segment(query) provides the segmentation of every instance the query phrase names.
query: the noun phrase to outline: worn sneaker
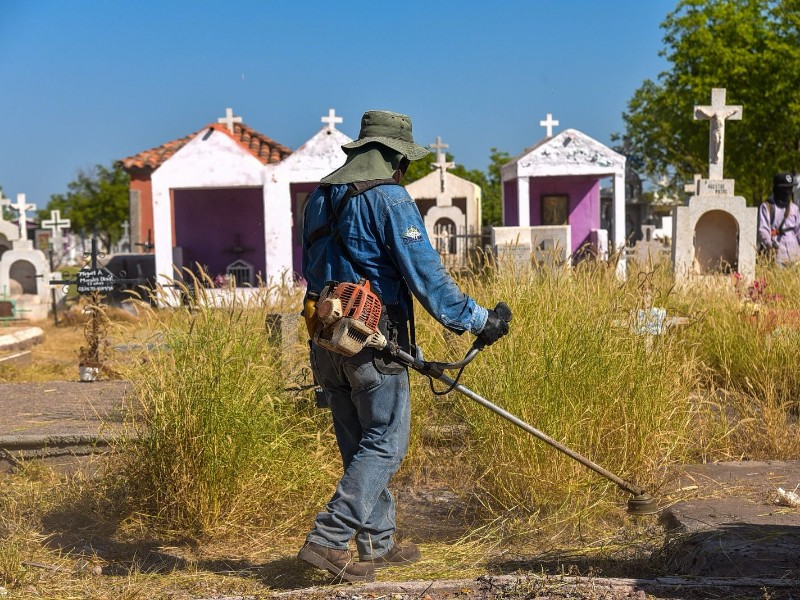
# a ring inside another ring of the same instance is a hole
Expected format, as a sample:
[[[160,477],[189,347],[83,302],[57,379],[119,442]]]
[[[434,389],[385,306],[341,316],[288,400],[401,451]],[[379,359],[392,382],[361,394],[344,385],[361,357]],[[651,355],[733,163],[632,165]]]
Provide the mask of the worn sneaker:
[[[369,562],[353,561],[349,550],[339,550],[322,546],[312,542],[307,542],[298,553],[298,559],[303,560],[319,568],[324,569],[347,582],[369,582],[374,581],[374,566]]]
[[[416,562],[420,559],[421,554],[417,546],[414,543],[409,542],[402,544],[394,543],[392,547],[383,555],[375,558],[369,558],[363,559],[359,562],[371,563],[376,568],[380,568],[394,566],[399,566]]]

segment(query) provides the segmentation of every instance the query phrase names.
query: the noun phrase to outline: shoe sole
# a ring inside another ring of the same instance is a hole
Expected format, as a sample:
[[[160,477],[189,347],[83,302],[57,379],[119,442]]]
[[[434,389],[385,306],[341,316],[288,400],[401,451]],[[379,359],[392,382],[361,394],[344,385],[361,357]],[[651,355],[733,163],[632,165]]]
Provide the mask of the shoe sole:
[[[298,558],[307,562],[319,568],[327,570],[337,577],[349,582],[370,582],[374,581],[374,575],[366,575],[362,576],[350,574],[335,565],[326,559],[310,550],[303,548],[298,554]]]

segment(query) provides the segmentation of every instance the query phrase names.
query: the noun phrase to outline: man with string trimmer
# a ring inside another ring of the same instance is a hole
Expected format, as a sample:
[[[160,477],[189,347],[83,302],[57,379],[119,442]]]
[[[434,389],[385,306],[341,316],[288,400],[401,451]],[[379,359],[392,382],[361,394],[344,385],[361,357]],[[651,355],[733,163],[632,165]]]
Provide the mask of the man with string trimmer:
[[[344,470],[333,497],[319,513],[298,557],[347,581],[373,581],[375,568],[418,561],[420,553],[414,543],[399,543],[395,538],[395,505],[387,484],[402,462],[408,448],[410,424],[410,393],[407,364],[383,349],[387,345],[411,352],[413,329],[412,294],[433,317],[454,333],[474,333],[482,345],[490,345],[507,333],[511,313],[502,302],[494,310],[484,308],[462,292],[443,267],[439,255],[431,245],[416,204],[400,183],[410,162],[427,156],[428,150],[414,143],[410,117],[386,111],[369,111],[363,114],[359,139],[342,147],[348,157],[344,165],[324,178],[310,198],[305,211],[303,241],[303,275],[307,283],[304,314],[311,339],[310,365],[330,408]],[[350,555],[349,540],[355,539],[358,561]]]

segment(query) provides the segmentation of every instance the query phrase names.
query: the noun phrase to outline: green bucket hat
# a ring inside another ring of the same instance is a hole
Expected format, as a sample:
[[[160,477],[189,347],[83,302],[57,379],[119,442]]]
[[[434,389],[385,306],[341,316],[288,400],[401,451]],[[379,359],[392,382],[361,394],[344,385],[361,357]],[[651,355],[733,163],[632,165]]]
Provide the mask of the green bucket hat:
[[[359,136],[356,141],[343,145],[342,149],[349,155],[351,151],[372,142],[382,144],[400,153],[411,161],[418,160],[429,154],[429,150],[415,143],[412,134],[412,122],[409,116],[387,111],[374,110],[365,112],[362,117]]]

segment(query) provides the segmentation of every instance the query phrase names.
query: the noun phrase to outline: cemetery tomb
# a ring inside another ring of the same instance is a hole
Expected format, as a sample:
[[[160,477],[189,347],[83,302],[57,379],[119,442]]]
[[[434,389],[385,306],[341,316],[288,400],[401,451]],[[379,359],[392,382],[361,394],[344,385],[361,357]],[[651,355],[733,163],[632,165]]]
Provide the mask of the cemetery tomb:
[[[726,89],[716,88],[712,91],[712,105],[695,107],[695,119],[708,120],[710,124],[709,141],[709,179],[704,179],[695,175],[694,181],[684,189],[692,195],[689,199],[688,205],[675,207],[673,213],[672,258],[676,281],[681,285],[696,279],[738,272],[746,283],[752,281],[755,276],[757,221],[758,208],[747,207],[745,199],[734,194],[735,180],[723,178],[725,124],[727,120],[741,120],[743,107],[725,105]]]
[[[231,264],[241,259],[254,266],[253,279],[266,271],[267,258],[266,245],[266,221],[274,217],[274,209],[266,201],[263,169],[265,165],[278,162],[291,154],[291,150],[249,127],[228,108],[226,115],[195,133],[121,160],[120,164],[131,177],[130,246],[146,251],[155,250],[156,273],[160,277],[174,277],[174,267],[197,269],[197,265],[207,268],[211,277],[224,276]]]
[[[340,147],[354,140],[335,127],[344,120],[331,108],[327,115],[319,119],[324,125],[309,139],[290,155],[279,162],[263,167],[264,195],[268,208],[268,217],[265,222],[266,253],[267,257],[266,278],[271,281],[282,281],[287,275],[299,281],[301,274],[303,217],[307,200],[322,178],[341,166],[346,161],[346,155]]]
[[[570,245],[565,250],[573,260],[580,250],[599,257],[608,252],[608,248],[594,247],[598,240],[609,240],[615,249],[623,247],[625,243],[625,157],[617,153],[579,131],[570,128],[552,136],[552,127],[554,123],[551,115],[541,124],[548,128],[548,135],[532,147],[527,149],[502,167],[502,194],[503,226],[508,227],[539,228],[567,227],[570,231]],[[613,182],[613,208],[610,220],[611,231],[601,235],[601,218],[600,181],[611,178]],[[624,261],[619,262],[620,273],[624,273]]]
[[[49,264],[43,252],[34,248],[32,241],[28,239],[28,220],[26,216],[27,211],[34,209],[35,205],[27,203],[24,194],[18,194],[16,205],[6,200],[3,204],[18,212],[18,225],[14,226],[3,218],[0,212],[0,235],[2,240],[2,252],[0,252],[0,297],[13,300],[18,316],[27,320],[37,320],[46,319],[49,311],[50,289],[50,271]],[[57,300],[64,295],[57,291]]]
[[[415,201],[422,217],[430,241],[442,257],[444,263],[449,267],[466,266],[481,246],[481,203],[482,193],[479,186],[446,171],[455,164],[446,160],[446,155],[441,151],[449,146],[441,141],[441,137],[437,135],[436,142],[428,146],[438,153],[431,173],[407,185],[406,190]]]

